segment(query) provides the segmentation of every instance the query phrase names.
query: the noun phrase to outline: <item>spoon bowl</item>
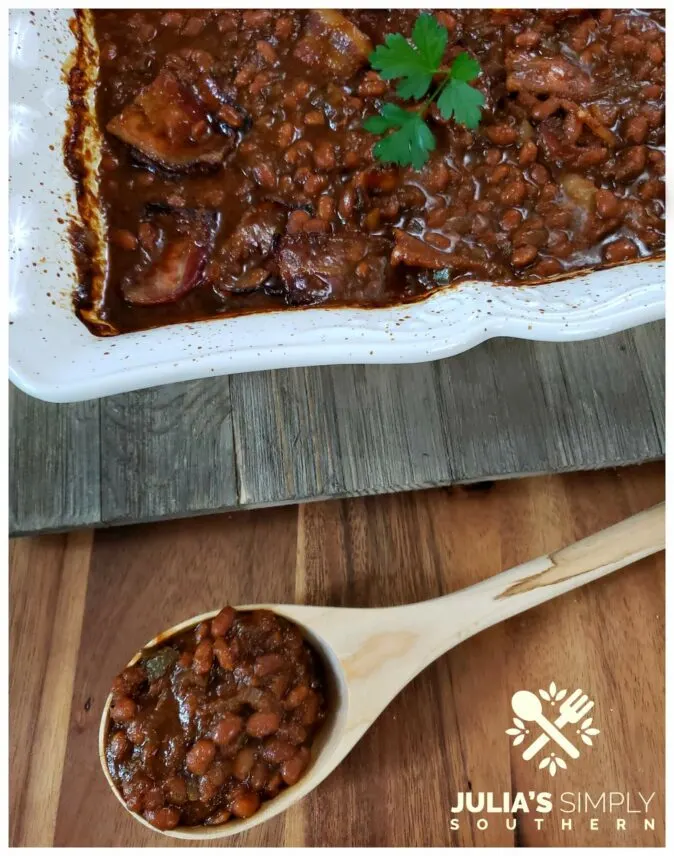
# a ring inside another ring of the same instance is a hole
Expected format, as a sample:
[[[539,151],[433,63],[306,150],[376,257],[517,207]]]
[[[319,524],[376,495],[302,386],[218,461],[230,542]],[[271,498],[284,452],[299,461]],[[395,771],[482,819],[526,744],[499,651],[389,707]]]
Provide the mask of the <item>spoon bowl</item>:
[[[428,601],[403,606],[369,609],[257,604],[236,607],[241,610],[267,609],[295,623],[321,658],[325,668],[329,714],[312,744],[312,758],[301,780],[261,806],[253,816],[216,826],[185,826],[165,831],[157,829],[142,817],[128,809],[107,768],[105,746],[110,724],[111,695],[105,702],[99,732],[99,758],[107,780],[120,803],[139,822],[155,832],[171,837],[196,841],[223,838],[246,831],[281,813],[316,787],[337,766],[401,689],[435,659],[466,639],[491,626],[665,548],[665,507],[662,503],[567,547],[526,563],[463,590]],[[188,619],[157,635],[127,665],[135,665],[146,651],[218,614],[217,610]],[[514,694],[513,702],[526,712],[525,720],[539,716],[526,692]]]
[[[534,721],[542,712],[542,705],[540,700],[534,693],[524,690],[516,692],[513,696],[511,703],[514,714],[524,721]]]

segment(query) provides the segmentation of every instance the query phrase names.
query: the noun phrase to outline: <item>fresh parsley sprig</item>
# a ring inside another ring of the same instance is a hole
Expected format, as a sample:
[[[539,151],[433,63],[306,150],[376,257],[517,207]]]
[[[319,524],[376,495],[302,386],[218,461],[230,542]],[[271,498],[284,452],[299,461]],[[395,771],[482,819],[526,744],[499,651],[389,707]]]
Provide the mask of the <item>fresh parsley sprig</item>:
[[[471,129],[477,128],[481,117],[480,109],[485,103],[484,95],[469,84],[480,75],[480,64],[466,52],[457,55],[449,68],[441,66],[448,39],[447,29],[432,15],[424,12],[416,21],[410,42],[400,34],[389,34],[369,57],[370,64],[386,80],[400,79],[395,90],[401,99],[426,99],[412,110],[392,103],[383,103],[378,115],[366,118],[364,128],[375,135],[394,131],[375,144],[374,155],[382,162],[421,169],[436,146],[434,135],[424,119],[434,101],[444,119],[451,119]],[[428,94],[434,81],[438,81],[434,89]]]

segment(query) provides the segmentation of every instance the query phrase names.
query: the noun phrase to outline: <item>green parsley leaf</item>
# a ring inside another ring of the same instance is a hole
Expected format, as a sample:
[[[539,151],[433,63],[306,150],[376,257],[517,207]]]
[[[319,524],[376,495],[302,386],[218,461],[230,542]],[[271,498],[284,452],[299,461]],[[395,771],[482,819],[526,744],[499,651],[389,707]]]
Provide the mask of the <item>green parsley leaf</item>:
[[[436,145],[435,138],[419,113],[406,111],[401,108],[396,108],[401,112],[397,120],[393,119],[391,110],[389,116],[370,117],[366,122],[366,128],[371,119],[380,119],[379,127],[385,121],[389,127],[398,129],[377,143],[374,148],[374,154],[382,163],[394,163],[404,166],[412,166],[418,170],[426,163],[429,153],[435,149]],[[382,109],[383,114],[384,109],[397,106],[386,104]]]
[[[462,81],[469,82],[477,78],[480,72],[480,66],[478,62],[467,53],[463,52],[456,57],[453,62],[451,68],[451,75],[452,79]]]
[[[407,110],[397,104],[385,103],[381,107],[378,115],[367,118],[362,125],[366,130],[375,134],[391,133],[375,145],[374,154],[379,160],[421,169],[436,146],[435,137],[424,119],[430,107],[435,101],[442,116],[472,129],[478,126],[485,101],[484,94],[469,84],[480,75],[480,64],[465,51],[455,57],[450,69],[441,66],[448,39],[447,31],[432,14],[424,13],[418,17],[413,29],[411,41],[398,34],[387,34],[384,44],[377,47],[370,55],[369,61],[385,80],[400,79],[396,91],[401,98],[419,100],[427,96],[415,109]],[[435,77],[436,85],[427,97]]]
[[[412,35],[412,40],[431,69],[437,69],[441,64],[448,40],[448,33],[446,28],[440,24],[436,18],[428,12],[420,15],[415,24]]]
[[[368,117],[363,124],[366,130],[376,133],[383,133],[388,130],[395,128],[399,128],[406,124],[414,114],[398,105],[391,103],[384,103],[380,109],[380,115]]]
[[[481,116],[480,108],[484,106],[485,100],[483,93],[461,80],[452,79],[442,91],[438,99],[437,106],[442,116],[446,119],[454,118],[457,123],[462,124],[470,129],[476,129],[479,123]]]
[[[422,14],[417,20],[413,31],[412,44],[400,34],[388,34],[383,45],[379,45],[369,57],[372,67],[379,72],[382,78],[387,80],[402,78],[396,89],[401,98],[422,98],[426,93],[441,62],[447,42],[447,31],[432,15]]]

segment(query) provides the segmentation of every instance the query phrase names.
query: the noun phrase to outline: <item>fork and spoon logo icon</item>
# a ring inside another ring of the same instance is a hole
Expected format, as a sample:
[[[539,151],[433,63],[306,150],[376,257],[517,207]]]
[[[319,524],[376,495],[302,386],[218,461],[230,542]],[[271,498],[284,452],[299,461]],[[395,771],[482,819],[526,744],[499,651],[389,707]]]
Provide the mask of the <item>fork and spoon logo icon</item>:
[[[579,688],[569,695],[566,690],[557,688],[553,681],[548,690],[540,690],[538,695],[526,689],[514,693],[511,701],[514,727],[507,729],[506,733],[514,736],[513,745],[521,745],[531,732],[530,724],[535,724],[541,732],[525,749],[522,756],[524,760],[531,760],[551,743],[561,750],[565,755],[574,760],[580,757],[580,750],[562,731],[568,725],[581,725],[575,732],[586,745],[593,745],[592,737],[600,731],[591,727],[593,719],[586,716],[594,706],[594,702]],[[561,755],[552,752],[542,759],[538,765],[542,769],[546,768],[553,777],[558,769],[567,769],[567,763]],[[543,701],[547,702],[554,714],[556,707],[556,716],[547,716],[544,710]]]

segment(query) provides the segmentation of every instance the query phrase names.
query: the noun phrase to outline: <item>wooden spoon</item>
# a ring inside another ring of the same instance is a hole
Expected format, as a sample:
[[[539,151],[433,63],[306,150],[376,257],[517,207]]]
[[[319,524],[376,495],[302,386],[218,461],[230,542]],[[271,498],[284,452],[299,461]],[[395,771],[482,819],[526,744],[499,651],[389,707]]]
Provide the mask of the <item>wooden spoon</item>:
[[[664,502],[561,550],[526,563],[470,587],[436,599],[410,605],[371,609],[259,604],[238,609],[267,608],[297,624],[325,661],[331,711],[312,747],[313,760],[300,781],[260,807],[259,811],[248,819],[231,821],[219,826],[180,827],[162,833],[170,837],[197,840],[215,839],[243,832],[275,816],[310,792],[339,764],[392,699],[427,665],[461,642],[491,626],[661,550],[665,547],[665,507]],[[99,757],[107,780],[120,802],[127,808],[107,769],[105,754],[111,696],[103,709],[99,737]],[[217,610],[188,619],[164,632],[148,643],[144,650],[165,643],[170,637],[217,615]],[[134,818],[152,830],[158,831],[139,815],[131,812]],[[139,651],[128,665],[134,665],[142,656]]]

